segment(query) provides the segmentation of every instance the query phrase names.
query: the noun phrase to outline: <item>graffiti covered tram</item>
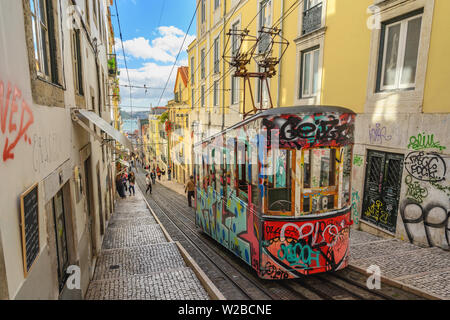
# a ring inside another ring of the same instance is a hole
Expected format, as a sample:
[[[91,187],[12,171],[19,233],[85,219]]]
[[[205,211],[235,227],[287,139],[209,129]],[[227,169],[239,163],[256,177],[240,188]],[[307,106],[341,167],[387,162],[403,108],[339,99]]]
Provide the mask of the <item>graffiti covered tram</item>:
[[[338,270],[347,267],[349,256],[349,236],[351,221],[350,187],[355,113],[342,107],[306,106],[270,109],[260,113],[198,143],[194,146],[195,158],[194,174],[196,183],[196,225],[215,240],[234,253],[257,271],[259,277],[267,279],[289,279],[312,274]]]

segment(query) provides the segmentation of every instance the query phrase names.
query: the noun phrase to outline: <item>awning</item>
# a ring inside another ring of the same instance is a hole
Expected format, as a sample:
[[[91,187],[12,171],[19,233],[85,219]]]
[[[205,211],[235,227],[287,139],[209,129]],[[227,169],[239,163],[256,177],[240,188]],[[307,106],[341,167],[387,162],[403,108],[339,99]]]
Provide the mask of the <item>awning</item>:
[[[92,134],[95,138],[103,143],[104,139],[100,137],[84,123],[81,119],[86,119],[95,125],[102,130],[109,136],[114,140],[121,144],[122,146],[130,151],[133,151],[133,146],[129,139],[103,119],[93,112],[82,109],[78,109],[73,111],[72,112],[72,119],[85,129]]]

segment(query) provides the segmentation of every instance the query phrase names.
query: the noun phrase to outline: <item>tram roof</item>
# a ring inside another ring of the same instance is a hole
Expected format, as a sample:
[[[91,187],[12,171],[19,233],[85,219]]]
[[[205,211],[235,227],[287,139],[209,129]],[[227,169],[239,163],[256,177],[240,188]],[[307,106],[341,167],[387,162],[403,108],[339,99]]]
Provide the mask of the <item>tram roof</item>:
[[[236,124],[222,131],[202,140],[202,141],[195,144],[195,146],[211,140],[216,137],[249,123],[259,118],[267,116],[281,115],[290,114],[307,114],[328,113],[351,114],[355,114],[355,112],[347,108],[337,106],[315,105],[308,105],[306,106],[280,107],[276,108],[268,109]]]

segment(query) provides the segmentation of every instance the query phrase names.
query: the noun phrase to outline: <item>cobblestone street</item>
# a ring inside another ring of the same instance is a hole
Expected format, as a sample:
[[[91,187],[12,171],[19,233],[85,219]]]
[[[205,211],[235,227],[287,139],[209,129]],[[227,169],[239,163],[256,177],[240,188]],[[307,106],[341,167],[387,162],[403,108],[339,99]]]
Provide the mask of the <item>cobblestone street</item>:
[[[390,240],[381,238],[361,231],[352,230],[351,235],[351,257],[350,264],[364,270],[373,265],[380,266],[381,274],[387,281],[394,281],[404,286],[405,285],[414,291],[421,291],[426,294],[443,299],[450,299],[450,252],[441,249],[436,247],[428,248],[422,248],[405,241],[394,239]]]
[[[103,245],[97,261],[94,277],[89,286],[86,296],[87,300],[208,300],[210,298],[192,269],[187,266],[175,242],[168,242],[156,220],[152,216],[145,204],[141,191],[137,188],[135,197],[128,197],[123,200],[119,200],[114,215],[110,221],[103,241]]]

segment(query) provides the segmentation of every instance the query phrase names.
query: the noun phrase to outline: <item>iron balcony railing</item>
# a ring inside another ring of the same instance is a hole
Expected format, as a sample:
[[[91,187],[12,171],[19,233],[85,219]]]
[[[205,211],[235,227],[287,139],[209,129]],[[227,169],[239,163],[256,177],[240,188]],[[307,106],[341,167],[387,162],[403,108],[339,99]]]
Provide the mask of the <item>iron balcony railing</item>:
[[[304,11],[303,16],[303,22],[302,35],[307,34],[315,30],[320,28],[322,23],[322,3],[320,3],[309,9]]]

